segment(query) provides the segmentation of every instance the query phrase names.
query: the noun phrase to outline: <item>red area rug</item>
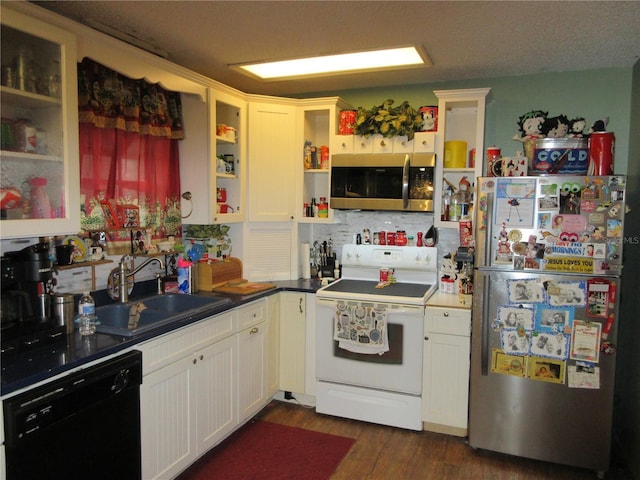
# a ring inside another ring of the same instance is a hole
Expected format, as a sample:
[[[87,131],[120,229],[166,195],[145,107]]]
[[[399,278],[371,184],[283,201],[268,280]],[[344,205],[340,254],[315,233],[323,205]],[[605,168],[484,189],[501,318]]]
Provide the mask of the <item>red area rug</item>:
[[[355,441],[354,439],[287,426],[264,421],[255,421],[246,425],[208,453],[181,475],[177,480],[242,479],[269,479],[324,480],[329,479]]]

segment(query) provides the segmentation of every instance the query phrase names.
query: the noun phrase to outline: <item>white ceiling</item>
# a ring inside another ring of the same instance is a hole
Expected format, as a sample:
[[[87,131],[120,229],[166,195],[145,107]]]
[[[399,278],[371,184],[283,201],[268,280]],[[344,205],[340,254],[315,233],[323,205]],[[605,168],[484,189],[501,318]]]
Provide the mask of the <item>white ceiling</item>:
[[[603,68],[633,66],[640,54],[640,1],[372,1],[35,1],[34,3],[89,26],[96,21],[137,38],[166,53],[168,60],[248,93],[275,95],[290,95],[382,86],[431,83],[445,81]],[[433,63],[434,67],[362,74],[350,74],[305,80],[261,82],[231,70],[227,65],[258,60],[273,60],[353,50],[400,46],[421,43]]]

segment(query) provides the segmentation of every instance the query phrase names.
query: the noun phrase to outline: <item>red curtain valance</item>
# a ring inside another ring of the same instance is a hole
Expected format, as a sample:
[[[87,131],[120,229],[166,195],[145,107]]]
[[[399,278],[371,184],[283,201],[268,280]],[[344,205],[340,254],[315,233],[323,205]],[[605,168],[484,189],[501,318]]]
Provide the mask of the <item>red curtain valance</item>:
[[[152,84],[143,79],[131,79],[86,57],[78,66],[78,87],[79,123],[90,123],[99,128],[113,128],[130,132],[179,140],[183,139],[184,135],[180,94],[166,90],[158,84]]]

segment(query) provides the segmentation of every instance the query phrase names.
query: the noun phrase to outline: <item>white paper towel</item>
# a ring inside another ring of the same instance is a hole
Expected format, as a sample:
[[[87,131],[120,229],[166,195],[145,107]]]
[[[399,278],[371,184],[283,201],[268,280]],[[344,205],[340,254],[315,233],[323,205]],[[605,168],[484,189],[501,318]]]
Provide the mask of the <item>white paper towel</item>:
[[[310,243],[302,243],[301,255],[302,265],[302,279],[310,279]]]

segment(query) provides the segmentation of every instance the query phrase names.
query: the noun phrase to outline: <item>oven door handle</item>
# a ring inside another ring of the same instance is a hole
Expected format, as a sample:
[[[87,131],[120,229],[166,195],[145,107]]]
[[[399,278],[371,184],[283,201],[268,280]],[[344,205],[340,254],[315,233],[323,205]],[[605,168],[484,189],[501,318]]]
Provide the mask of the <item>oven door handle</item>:
[[[411,158],[409,154],[406,154],[405,156],[403,168],[402,187],[402,191],[403,209],[407,209],[409,206],[409,182],[410,166],[410,162]]]

